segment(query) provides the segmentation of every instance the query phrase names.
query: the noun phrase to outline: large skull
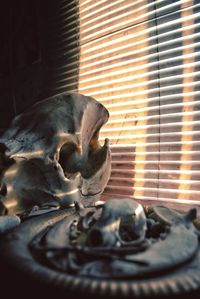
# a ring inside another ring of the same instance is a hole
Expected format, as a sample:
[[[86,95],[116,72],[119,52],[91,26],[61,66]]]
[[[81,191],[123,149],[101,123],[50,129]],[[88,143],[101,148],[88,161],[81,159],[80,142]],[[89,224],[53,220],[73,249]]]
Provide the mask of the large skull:
[[[54,201],[60,201],[67,206],[73,205],[74,202],[80,198],[79,183],[83,196],[93,195],[102,193],[108,181],[110,174],[110,166],[111,162],[109,146],[107,139],[102,147],[98,141],[98,137],[99,131],[103,124],[107,121],[109,116],[108,112],[104,106],[92,98],[79,94],[61,94],[37,103],[31,107],[28,111],[16,117],[13,121],[8,129],[0,139],[0,164],[1,182],[0,215],[5,213],[12,214],[19,213],[36,205],[41,205],[47,202]]]

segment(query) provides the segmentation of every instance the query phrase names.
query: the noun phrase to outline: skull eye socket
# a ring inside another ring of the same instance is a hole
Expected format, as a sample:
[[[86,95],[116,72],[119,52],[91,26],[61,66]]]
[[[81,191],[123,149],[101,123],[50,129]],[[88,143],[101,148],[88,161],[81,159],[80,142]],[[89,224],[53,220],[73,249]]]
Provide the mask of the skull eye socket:
[[[59,155],[59,160],[58,162],[62,168],[64,172],[65,173],[71,175],[77,172],[78,170],[78,163],[77,163],[80,157],[80,151],[75,143],[66,143],[61,147]]]
[[[7,188],[5,184],[4,183],[1,187],[0,191],[0,195],[5,196],[6,196],[7,192]]]
[[[1,201],[0,202],[0,215],[3,216],[8,214],[8,210],[7,209]]]

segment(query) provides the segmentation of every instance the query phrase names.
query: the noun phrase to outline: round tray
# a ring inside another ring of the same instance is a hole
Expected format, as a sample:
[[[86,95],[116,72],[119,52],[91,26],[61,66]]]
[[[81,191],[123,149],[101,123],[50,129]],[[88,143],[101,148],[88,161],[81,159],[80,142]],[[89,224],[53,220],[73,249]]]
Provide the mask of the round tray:
[[[26,220],[22,223],[14,230],[2,238],[0,242],[0,256],[3,261],[14,269],[15,273],[24,274],[27,280],[33,281],[42,285],[46,286],[49,293],[52,288],[62,291],[62,294],[71,294],[75,293],[80,295],[86,294],[90,297],[95,295],[95,298],[103,296],[107,297],[109,296],[123,298],[161,298],[162,296],[181,297],[191,295],[193,299],[194,290],[197,296],[200,288],[200,252],[188,263],[179,268],[174,270],[169,273],[162,274],[144,279],[112,279],[112,276],[108,279],[100,279],[81,277],[57,271],[44,265],[34,258],[29,249],[29,244],[32,239],[50,225],[54,224],[61,220],[65,217],[76,213],[75,209],[68,209],[51,212],[47,214],[31,218]]]

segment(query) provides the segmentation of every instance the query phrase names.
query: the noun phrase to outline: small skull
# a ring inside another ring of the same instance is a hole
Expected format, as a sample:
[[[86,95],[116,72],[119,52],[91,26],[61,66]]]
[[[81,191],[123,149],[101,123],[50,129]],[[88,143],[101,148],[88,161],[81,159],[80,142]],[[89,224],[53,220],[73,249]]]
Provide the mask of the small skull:
[[[117,245],[117,243],[124,245],[132,241],[135,242],[135,240],[142,240],[144,239],[147,227],[146,222],[146,217],[142,205],[131,199],[121,199],[123,200],[116,199],[112,199],[105,203],[102,209],[102,212],[100,217],[96,223],[91,229],[88,235],[88,244],[92,246],[104,246],[108,247]]]

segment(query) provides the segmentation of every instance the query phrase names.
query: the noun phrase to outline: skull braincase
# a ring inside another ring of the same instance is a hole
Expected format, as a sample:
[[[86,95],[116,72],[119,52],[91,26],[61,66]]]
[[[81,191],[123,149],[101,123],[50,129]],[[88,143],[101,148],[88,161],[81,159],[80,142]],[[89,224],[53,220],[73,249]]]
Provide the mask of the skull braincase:
[[[9,208],[13,205],[12,213],[24,209],[39,202],[34,200],[34,193],[37,198],[43,197],[47,200],[57,200],[62,199],[71,205],[77,198],[78,194],[77,184],[81,181],[83,195],[101,193],[104,189],[109,179],[111,162],[109,145],[107,139],[102,147],[98,140],[100,127],[107,122],[109,115],[107,109],[93,98],[79,94],[61,94],[49,98],[35,104],[27,111],[14,118],[10,126],[0,138],[0,161],[1,183],[1,202]],[[76,178],[81,177],[81,180]]]

